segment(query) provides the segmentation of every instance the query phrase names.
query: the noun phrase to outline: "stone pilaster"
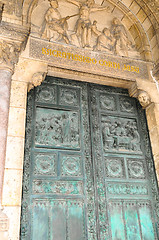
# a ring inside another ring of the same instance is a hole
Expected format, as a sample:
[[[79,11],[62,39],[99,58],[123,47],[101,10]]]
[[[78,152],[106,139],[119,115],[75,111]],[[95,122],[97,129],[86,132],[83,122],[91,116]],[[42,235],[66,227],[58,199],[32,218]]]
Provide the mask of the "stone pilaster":
[[[0,202],[1,200],[2,189],[3,179],[3,175],[5,160],[6,141],[7,135],[8,120],[9,104],[10,92],[11,80],[12,72],[8,70],[4,70],[0,69],[0,103],[1,101],[0,108],[0,148]]]
[[[2,199],[2,189],[3,185],[4,169],[5,162],[6,146],[7,135],[8,123],[9,103],[10,97],[10,93],[11,81],[12,71],[9,69],[0,69],[0,115],[0,205],[1,207]],[[0,239],[4,239],[3,240],[7,239],[8,223],[8,219],[6,215],[6,214],[3,213],[2,208],[0,210]]]

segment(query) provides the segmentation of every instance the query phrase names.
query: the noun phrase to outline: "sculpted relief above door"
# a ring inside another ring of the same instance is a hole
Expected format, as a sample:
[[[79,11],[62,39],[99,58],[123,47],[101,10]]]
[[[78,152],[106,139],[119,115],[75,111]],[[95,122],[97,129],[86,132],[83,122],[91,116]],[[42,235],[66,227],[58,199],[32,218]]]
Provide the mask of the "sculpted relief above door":
[[[42,85],[31,91],[28,96],[25,154],[24,167],[23,192],[21,227],[21,240],[113,240],[157,240],[158,218],[159,212],[153,210],[157,205],[157,186],[144,114],[142,109],[137,105],[136,100],[129,97],[126,90],[106,87],[93,84],[82,83],[59,78],[47,77]]]
[[[126,28],[122,23],[119,18],[116,17],[116,13],[112,13],[115,6],[106,1],[100,1],[88,0],[84,1],[72,0],[59,1],[55,0],[50,0],[48,1],[39,1],[39,3],[34,9],[32,14],[31,25],[31,35],[52,42],[57,42],[63,45],[68,45],[89,50],[92,50],[96,52],[103,52],[116,55],[136,58],[137,59],[141,59],[138,49],[142,46],[137,46],[133,38]],[[122,11],[117,10],[119,16],[122,16]]]

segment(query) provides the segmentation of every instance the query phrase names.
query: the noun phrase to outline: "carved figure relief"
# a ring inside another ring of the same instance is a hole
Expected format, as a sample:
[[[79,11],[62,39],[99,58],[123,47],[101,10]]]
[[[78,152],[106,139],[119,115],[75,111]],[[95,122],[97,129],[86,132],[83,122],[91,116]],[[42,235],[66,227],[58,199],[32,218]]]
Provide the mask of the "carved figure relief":
[[[102,123],[101,121],[102,127],[102,131],[103,145],[104,151],[113,150],[132,151],[139,151],[141,150],[140,145],[140,137],[137,128],[136,120],[113,117],[102,116]]]
[[[124,56],[128,56],[128,50],[133,50],[131,49],[135,46],[133,46],[131,41],[128,39],[128,35],[124,26],[120,23],[119,19],[118,19],[115,17],[112,22],[111,31],[112,34],[115,40],[114,49],[115,54]]]
[[[85,48],[96,51],[100,51],[123,56],[129,56],[129,52],[134,52],[139,57],[131,38],[123,24],[114,15],[112,18],[108,5],[105,5],[105,0],[101,4],[97,4],[94,0],[65,0],[66,6],[70,6],[70,9],[75,9],[71,11],[71,15],[66,15],[66,12],[62,11],[60,6],[61,3],[57,0],[48,0],[50,6],[48,7],[46,11],[43,15],[43,20],[41,24],[34,23],[34,19],[32,22],[32,33],[40,37],[49,40],[47,41],[59,42],[76,46],[77,47]],[[106,12],[104,22],[108,21],[105,25],[95,17],[95,13],[100,15],[102,12]],[[109,14],[109,18],[107,20],[106,14]],[[47,5],[45,1],[45,9]],[[93,14],[94,18],[91,18]],[[64,15],[64,17],[61,16]]]
[[[143,91],[139,91],[138,98],[139,101],[142,107],[145,108],[149,105],[150,105],[151,101],[150,97],[147,92]]]
[[[58,1],[56,0],[49,0],[50,4],[50,8],[48,10],[45,15],[45,19],[42,26],[41,30],[42,34],[42,38],[45,38],[50,41],[59,41],[63,39],[66,43],[69,43],[69,40],[66,32],[67,28],[67,16],[66,18],[62,18],[60,13],[57,8],[58,8]]]
[[[35,135],[35,139],[36,145],[40,145],[62,147],[80,148],[79,131],[79,117],[77,113],[77,112],[57,110],[51,109],[44,109],[38,108],[37,111],[36,120]]]
[[[46,77],[46,73],[40,72],[36,72],[38,73],[34,73],[32,77],[32,81],[29,83],[28,88],[28,92],[35,87],[36,87],[40,85],[41,85],[42,82],[45,78]]]
[[[69,2],[75,5],[79,8],[79,17],[76,23],[74,30],[79,41],[80,46],[84,48],[86,47],[90,47],[91,43],[92,24],[90,18],[90,14],[93,12],[99,11],[108,10],[108,7],[96,6],[94,0],[86,0],[85,2],[81,2],[74,0],[66,0]]]

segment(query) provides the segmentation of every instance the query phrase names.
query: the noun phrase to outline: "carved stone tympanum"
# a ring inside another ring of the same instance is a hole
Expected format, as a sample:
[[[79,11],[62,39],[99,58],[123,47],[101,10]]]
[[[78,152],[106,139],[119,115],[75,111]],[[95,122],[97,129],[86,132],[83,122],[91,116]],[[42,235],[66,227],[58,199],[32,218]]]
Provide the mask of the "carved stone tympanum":
[[[36,8],[32,17],[32,27],[31,31],[33,36],[37,36],[52,42],[59,42],[63,44],[67,44],[82,48],[88,49],[96,51],[105,52],[122,56],[134,56],[140,57],[135,48],[135,45],[132,38],[124,26],[119,19],[114,16],[109,12],[110,8],[106,5],[104,0],[101,4],[97,4],[94,0],[77,1],[79,0],[66,0],[64,5],[60,2],[56,0],[49,0],[47,1],[42,1],[43,5],[36,6],[38,10],[41,6],[41,12],[39,11],[40,15],[42,11],[42,20],[35,20],[37,15]],[[69,13],[61,8],[65,5],[71,9]],[[103,16],[103,22],[101,20],[102,18],[99,16]]]

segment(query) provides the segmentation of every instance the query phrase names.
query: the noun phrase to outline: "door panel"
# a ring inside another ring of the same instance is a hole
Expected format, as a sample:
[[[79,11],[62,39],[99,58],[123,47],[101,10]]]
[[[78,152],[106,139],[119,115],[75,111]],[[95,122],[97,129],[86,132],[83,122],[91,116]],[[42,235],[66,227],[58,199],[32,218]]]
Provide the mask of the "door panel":
[[[47,77],[42,85],[31,91],[28,96],[25,152],[24,167],[21,230],[21,240],[113,240],[152,240],[157,239],[157,219],[153,209],[158,198],[157,187],[143,110],[137,107],[134,99],[129,98],[126,90],[104,87],[96,85]]]
[[[48,77],[45,82],[41,86],[29,93],[28,100],[27,120],[24,169],[23,190],[23,198],[21,226],[21,239],[34,240],[48,240],[65,240],[63,239],[74,240],[95,239],[96,233],[95,206],[91,154],[91,145],[90,140],[87,89],[87,85]]]
[[[136,104],[135,99],[128,98],[126,91],[119,89],[90,85],[90,95],[89,93],[90,114],[92,141],[94,172],[96,187],[96,192],[98,219],[97,225],[98,233],[98,238],[103,240],[108,239],[117,240],[132,239],[158,239],[154,222],[155,221],[154,214],[152,210],[152,205],[153,205],[149,174],[153,170],[149,168],[152,160],[150,150],[143,112]],[[143,142],[145,138],[147,142]]]

